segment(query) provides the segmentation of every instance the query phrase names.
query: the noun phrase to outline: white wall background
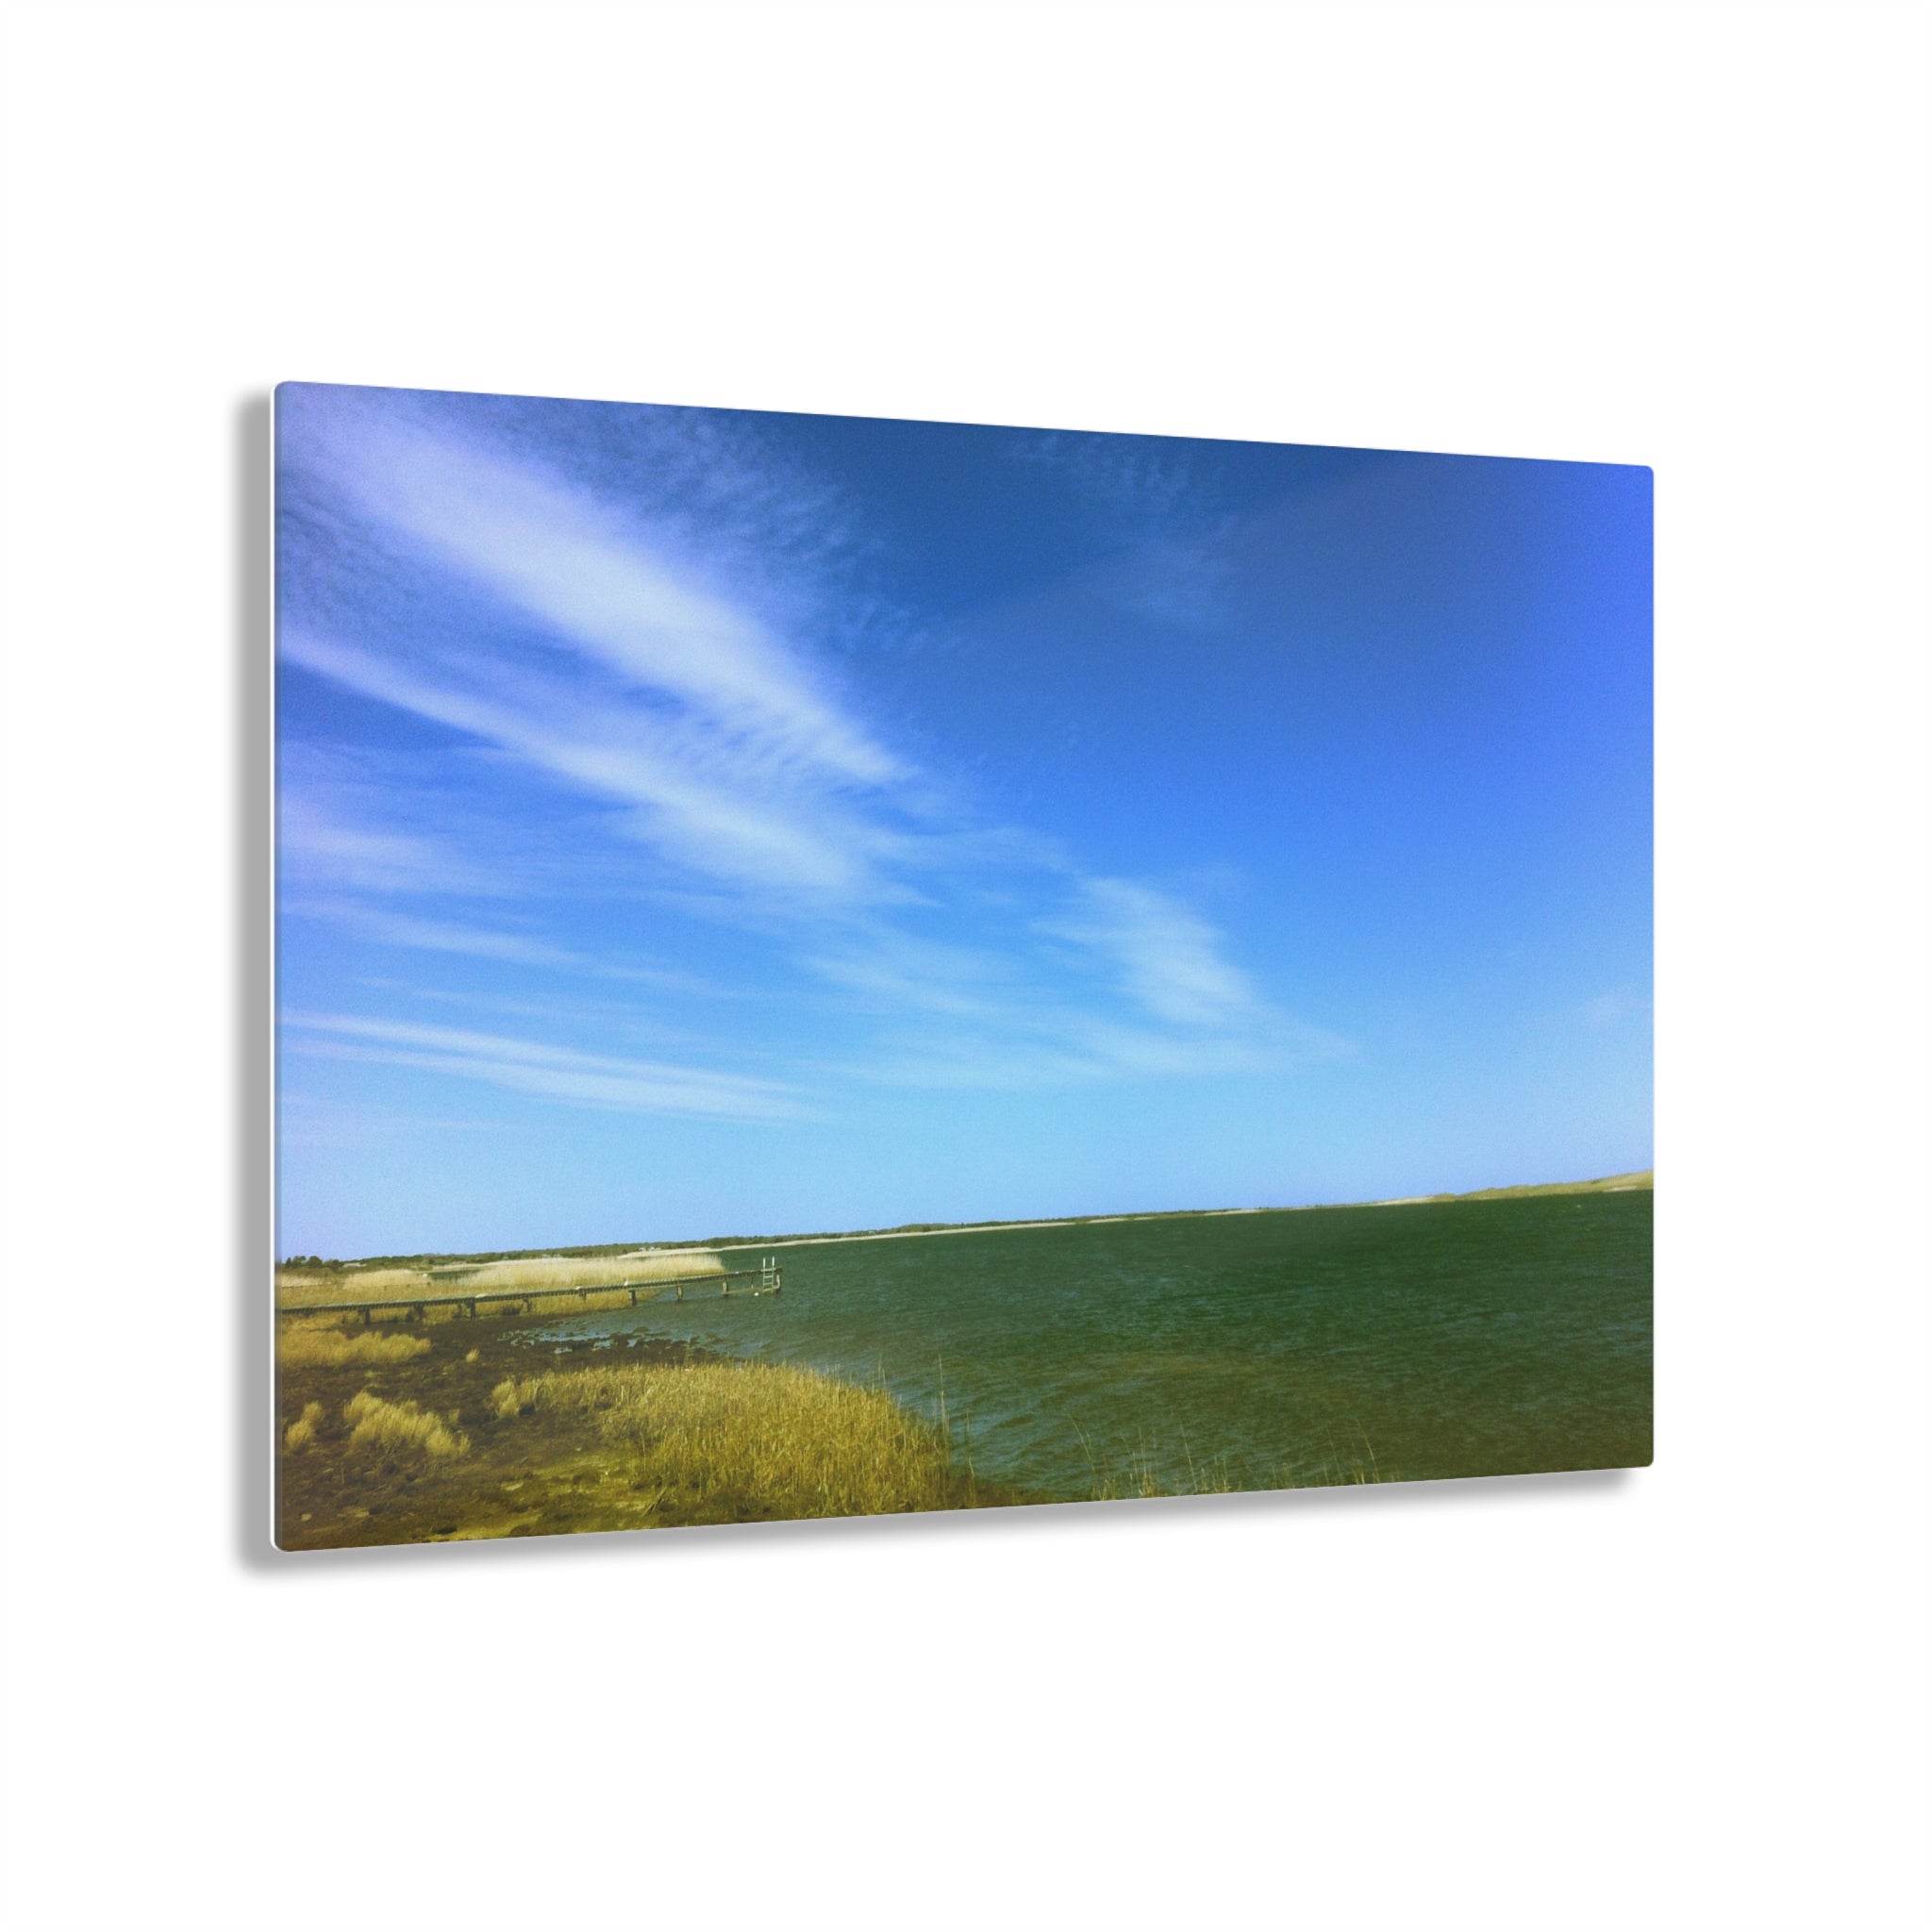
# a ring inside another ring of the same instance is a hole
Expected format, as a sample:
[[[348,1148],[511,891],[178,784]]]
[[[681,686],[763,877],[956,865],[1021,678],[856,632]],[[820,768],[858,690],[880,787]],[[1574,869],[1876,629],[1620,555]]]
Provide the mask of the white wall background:
[[[1890,1928],[1926,1923],[1928,1759],[1927,451],[1927,12],[1874,6],[144,5],[15,6],[6,16],[6,988],[4,1554],[8,1924],[39,1928],[730,1927]],[[262,839],[237,824],[261,775],[258,400],[283,376],[1654,462],[1660,508],[1658,1465],[1616,1476],[287,1561],[264,1548],[258,1375],[264,1003],[244,888]]]

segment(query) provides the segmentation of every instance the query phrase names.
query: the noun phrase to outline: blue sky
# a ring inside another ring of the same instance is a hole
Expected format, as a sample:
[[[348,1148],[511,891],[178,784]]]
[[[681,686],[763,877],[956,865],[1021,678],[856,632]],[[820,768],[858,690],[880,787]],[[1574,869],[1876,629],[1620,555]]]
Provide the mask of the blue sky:
[[[277,395],[280,1243],[283,1253],[460,1251],[956,1220],[1355,1199],[1624,1171],[1651,1160],[1651,474],[1624,467],[284,384]]]

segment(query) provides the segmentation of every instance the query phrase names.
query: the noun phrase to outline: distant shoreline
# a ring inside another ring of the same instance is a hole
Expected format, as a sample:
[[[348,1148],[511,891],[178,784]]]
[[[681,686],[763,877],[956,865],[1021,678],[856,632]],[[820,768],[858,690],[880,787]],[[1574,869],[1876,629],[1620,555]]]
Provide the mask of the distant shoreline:
[[[722,1237],[698,1241],[625,1242],[479,1253],[426,1253],[362,1257],[326,1264],[334,1267],[425,1266],[549,1257],[581,1258],[657,1252],[723,1253],[841,1242],[1178,1219],[1197,1219],[1383,1207],[1483,1202],[1549,1196],[1649,1191],[1655,1183],[1652,1169],[1591,1179],[1493,1188],[1460,1193],[1442,1193],[1357,1202],[1328,1202],[1213,1209],[1186,1209],[958,1224],[917,1224],[881,1228],[765,1237]]]
[[[1219,1209],[1186,1209],[1014,1221],[904,1226],[887,1229],[778,1237],[760,1241],[725,1240],[672,1246],[691,1246],[721,1253],[806,1245],[930,1237],[943,1235],[1117,1224],[1156,1220],[1214,1218],[1416,1205],[1441,1205],[1567,1195],[1648,1191],[1654,1188],[1653,1169],[1592,1179],[1487,1189],[1461,1193],[1442,1193],[1357,1202],[1316,1203],[1284,1207],[1251,1207]]]

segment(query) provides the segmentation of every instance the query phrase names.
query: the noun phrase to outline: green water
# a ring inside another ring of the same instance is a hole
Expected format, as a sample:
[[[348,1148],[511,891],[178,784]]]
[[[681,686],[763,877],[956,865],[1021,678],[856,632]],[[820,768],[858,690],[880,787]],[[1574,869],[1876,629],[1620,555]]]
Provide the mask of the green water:
[[[1651,1192],[1478,1203],[1324,1209],[858,1241],[781,1248],[783,1295],[664,1304],[557,1324],[557,1336],[674,1335],[741,1356],[803,1363],[887,1389],[929,1417],[944,1411],[958,1449],[982,1476],[1056,1497],[1355,1479],[1358,1473],[1407,1479],[1638,1465],[1651,1459]]]

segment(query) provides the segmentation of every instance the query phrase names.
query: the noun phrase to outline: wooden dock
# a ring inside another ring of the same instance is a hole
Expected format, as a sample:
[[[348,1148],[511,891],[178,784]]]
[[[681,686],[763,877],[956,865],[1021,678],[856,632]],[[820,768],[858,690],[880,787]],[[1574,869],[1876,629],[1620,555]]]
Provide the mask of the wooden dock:
[[[734,1284],[757,1284],[748,1291],[754,1297],[783,1292],[782,1269],[769,1262],[759,1269],[638,1281],[363,1301],[338,1301],[277,1305],[277,1316],[360,1313],[368,1326],[377,1311],[402,1311],[405,1320],[425,1320],[429,1308],[451,1307],[475,1320],[482,1306],[514,1303],[532,1313],[537,1303],[576,1296],[588,1306],[590,1296],[628,1291],[630,1307],[638,1307],[641,1295],[653,1300],[663,1291],[675,1290],[674,1300],[684,1302],[687,1288],[717,1288],[720,1298],[730,1298]]]

